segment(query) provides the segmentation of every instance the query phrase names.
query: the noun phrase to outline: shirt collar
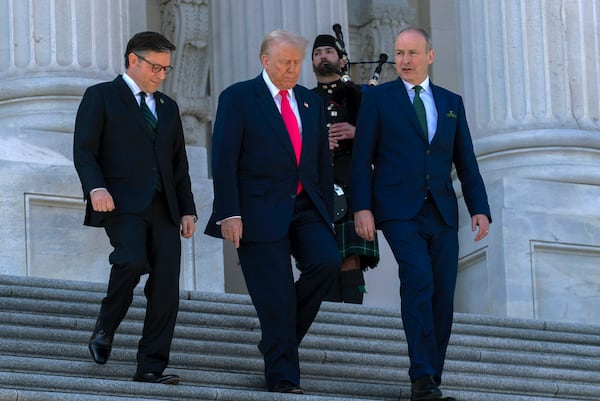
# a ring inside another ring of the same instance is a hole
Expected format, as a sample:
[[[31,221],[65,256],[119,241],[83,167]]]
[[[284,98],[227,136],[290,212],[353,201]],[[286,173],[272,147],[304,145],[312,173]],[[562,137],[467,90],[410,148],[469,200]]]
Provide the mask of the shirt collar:
[[[134,95],[135,97],[139,99],[139,94],[142,90],[141,89],[129,75],[128,76],[126,72],[122,74],[123,81],[124,80]],[[149,99],[153,99],[153,94],[151,93],[146,93],[146,97]]]
[[[430,91],[430,83],[429,76],[427,76],[423,82],[419,84],[425,92],[429,93]],[[415,85],[407,82],[403,80],[402,81],[408,93],[409,92],[410,92]]]
[[[262,76],[273,98],[277,97],[279,95],[280,89],[279,89],[275,86],[266,72],[267,71],[263,69],[262,74]],[[287,89],[288,95],[288,99],[294,99],[294,92],[292,89],[288,90]]]

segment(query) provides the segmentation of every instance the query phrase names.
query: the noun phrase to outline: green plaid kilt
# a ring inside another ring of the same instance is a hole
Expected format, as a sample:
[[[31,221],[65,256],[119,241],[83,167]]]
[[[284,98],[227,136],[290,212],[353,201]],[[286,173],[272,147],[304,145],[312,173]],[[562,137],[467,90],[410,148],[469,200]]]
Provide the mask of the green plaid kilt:
[[[361,260],[361,269],[375,268],[380,260],[377,237],[372,241],[367,241],[359,237],[356,233],[353,219],[349,215],[335,224],[336,240],[339,253],[342,260],[351,255],[359,255]]]

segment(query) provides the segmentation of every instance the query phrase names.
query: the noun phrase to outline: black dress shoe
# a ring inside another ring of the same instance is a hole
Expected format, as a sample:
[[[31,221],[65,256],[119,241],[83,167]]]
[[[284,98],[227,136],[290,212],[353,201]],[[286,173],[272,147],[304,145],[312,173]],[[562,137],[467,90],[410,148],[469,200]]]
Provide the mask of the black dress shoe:
[[[427,401],[440,400],[442,396],[442,392],[441,392],[431,376],[425,376],[418,379],[412,383],[411,390],[411,401]]]
[[[291,383],[286,381],[282,381],[282,382],[277,383],[270,388],[269,391],[272,392],[285,393],[300,394],[304,394],[304,392],[302,388]]]
[[[109,334],[106,330],[100,328],[96,328],[89,339],[88,348],[92,357],[96,363],[100,364],[104,364],[108,361],[112,348],[113,335]]]
[[[150,372],[141,374],[137,373],[134,377],[133,380],[138,382],[153,383],[166,384],[175,385],[180,382],[180,377],[177,375],[163,375],[159,373],[154,373]]]

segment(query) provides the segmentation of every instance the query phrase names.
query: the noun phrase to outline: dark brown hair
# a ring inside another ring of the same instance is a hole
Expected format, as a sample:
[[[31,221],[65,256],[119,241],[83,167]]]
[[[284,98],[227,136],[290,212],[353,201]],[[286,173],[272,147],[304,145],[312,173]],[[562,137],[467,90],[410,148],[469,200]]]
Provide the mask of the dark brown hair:
[[[141,53],[149,51],[160,52],[165,52],[169,53],[175,50],[176,46],[167,39],[166,37],[159,33],[150,31],[136,33],[129,41],[127,45],[124,57],[125,57],[125,67],[128,68],[129,64],[128,55],[131,53]]]

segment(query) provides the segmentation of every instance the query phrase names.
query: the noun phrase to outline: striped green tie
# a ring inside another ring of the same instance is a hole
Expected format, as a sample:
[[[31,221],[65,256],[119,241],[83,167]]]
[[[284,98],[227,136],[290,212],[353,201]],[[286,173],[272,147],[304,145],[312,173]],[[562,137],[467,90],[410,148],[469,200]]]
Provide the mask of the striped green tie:
[[[149,128],[150,128],[153,134],[156,132],[157,120],[153,113],[152,112],[149,108],[145,101],[146,93],[142,91],[143,92],[139,92],[140,98],[140,106]]]
[[[150,130],[152,134],[154,140],[156,133],[157,120],[145,101],[146,93],[142,91],[143,92],[139,92],[140,98],[140,106],[142,110],[145,119]],[[162,183],[161,178],[159,173],[157,171],[157,179],[155,188],[158,192],[162,192]]]
[[[413,101],[413,105],[420,125],[422,129],[426,139],[428,142],[428,131],[427,126],[426,111],[423,102],[420,97],[420,92],[422,89],[422,87],[417,85],[413,87],[415,94]]]

